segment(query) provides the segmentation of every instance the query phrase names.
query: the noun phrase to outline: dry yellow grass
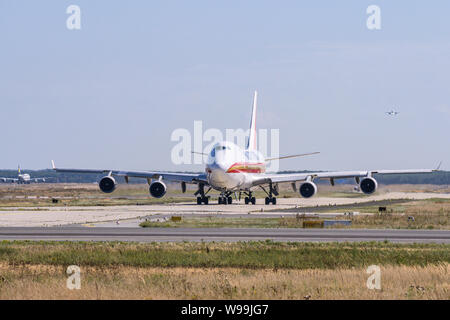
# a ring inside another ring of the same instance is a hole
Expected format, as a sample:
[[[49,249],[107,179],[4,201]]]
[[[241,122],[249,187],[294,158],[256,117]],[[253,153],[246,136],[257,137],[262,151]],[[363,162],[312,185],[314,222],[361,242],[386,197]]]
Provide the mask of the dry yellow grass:
[[[328,270],[257,270],[234,268],[171,268],[167,269],[156,268],[115,267],[111,268],[81,267],[81,290],[70,290],[66,288],[66,279],[65,268],[58,266],[37,265],[33,266],[29,265],[14,266],[6,264],[0,264],[0,299],[442,299],[446,300],[450,299],[449,264],[423,267],[391,266],[381,267],[381,290],[369,290],[366,286],[368,275],[364,268]]]
[[[401,204],[393,205],[387,213],[377,214],[377,206],[359,209],[362,212],[367,212],[376,213],[373,215],[362,215],[353,218],[353,227],[360,228],[370,228],[379,227],[389,228],[434,229],[450,229],[450,201],[447,199],[429,199],[431,200],[406,202]],[[408,217],[413,217],[415,220],[409,220]]]

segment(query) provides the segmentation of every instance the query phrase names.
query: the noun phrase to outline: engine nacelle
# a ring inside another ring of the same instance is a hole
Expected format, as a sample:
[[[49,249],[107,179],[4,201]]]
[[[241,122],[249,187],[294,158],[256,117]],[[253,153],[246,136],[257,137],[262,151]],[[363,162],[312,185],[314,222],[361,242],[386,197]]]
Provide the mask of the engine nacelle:
[[[299,189],[299,192],[303,198],[309,198],[313,196],[317,193],[317,185],[310,181],[302,183]]]
[[[362,179],[360,183],[360,188],[362,192],[366,194],[370,194],[374,193],[377,189],[378,185],[376,180],[374,178],[370,177],[365,177],[367,178]]]
[[[105,193],[112,193],[116,188],[116,183],[115,179],[111,176],[105,176],[100,180],[99,185],[100,190]]]
[[[149,188],[150,195],[156,198],[160,198],[164,196],[166,194],[167,188],[165,184],[161,181],[156,181],[152,182]]]

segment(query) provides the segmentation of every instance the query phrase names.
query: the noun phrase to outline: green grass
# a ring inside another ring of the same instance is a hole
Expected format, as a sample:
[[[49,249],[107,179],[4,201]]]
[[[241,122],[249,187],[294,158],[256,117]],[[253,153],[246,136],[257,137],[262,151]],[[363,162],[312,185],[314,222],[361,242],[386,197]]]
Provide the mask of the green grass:
[[[263,218],[241,217],[236,218],[232,217],[182,217],[182,221],[176,222],[170,220],[163,222],[146,221],[139,224],[140,226],[146,228],[152,228],[156,227],[163,228],[167,227],[200,228],[281,228],[297,228],[302,227],[302,221],[294,218]]]
[[[145,228],[244,228],[303,228],[303,218],[300,216],[294,216],[267,218],[264,217],[252,218],[250,214],[248,217],[182,217],[182,220],[177,222],[169,220],[164,222],[146,221],[138,225]],[[352,220],[351,226],[335,225],[329,228],[364,229],[376,228],[379,229],[439,229],[446,230],[450,228],[450,213],[446,212],[438,213],[414,213],[415,221],[408,221],[408,214],[402,214],[399,212],[367,215],[360,215],[352,217],[345,216],[334,218],[324,218],[319,220]],[[317,220],[317,218],[305,218],[305,220]]]
[[[339,268],[364,267],[372,264],[417,266],[438,265],[450,262],[450,245],[440,244],[398,244],[373,242],[357,243],[281,243],[269,241],[226,243],[155,243],[145,244],[114,242],[107,243],[99,242],[43,242],[21,241],[1,241],[0,246],[0,262],[12,265],[26,265],[30,264],[94,266],[104,267],[113,266],[158,267],[218,267],[269,268],[301,269],[318,268],[334,269]]]

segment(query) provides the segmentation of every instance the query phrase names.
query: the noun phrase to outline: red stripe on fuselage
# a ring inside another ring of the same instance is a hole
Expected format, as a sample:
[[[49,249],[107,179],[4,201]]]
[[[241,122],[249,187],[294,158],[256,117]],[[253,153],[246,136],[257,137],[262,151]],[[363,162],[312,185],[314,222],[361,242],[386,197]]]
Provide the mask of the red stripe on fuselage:
[[[265,164],[263,163],[234,163],[227,171],[227,173],[238,173],[242,172],[247,173],[264,173],[265,171]]]

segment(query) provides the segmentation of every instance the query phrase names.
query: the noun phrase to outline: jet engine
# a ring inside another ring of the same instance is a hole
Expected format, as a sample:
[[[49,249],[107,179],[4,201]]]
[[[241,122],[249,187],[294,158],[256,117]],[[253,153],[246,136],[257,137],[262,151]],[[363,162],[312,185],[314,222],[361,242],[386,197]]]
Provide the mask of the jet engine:
[[[100,190],[105,193],[112,193],[116,188],[116,183],[115,179],[111,176],[105,176],[100,180],[99,185]]]
[[[152,182],[149,188],[150,195],[156,198],[160,198],[164,196],[166,194],[167,188],[165,184],[161,181],[156,181]]]
[[[313,182],[307,181],[300,185],[299,191],[302,197],[307,198],[309,198],[315,195],[317,191],[317,186]]]
[[[375,192],[377,188],[378,185],[376,180],[374,178],[370,177],[365,177],[367,178],[362,179],[360,183],[360,188],[363,193],[367,194],[371,194]]]

